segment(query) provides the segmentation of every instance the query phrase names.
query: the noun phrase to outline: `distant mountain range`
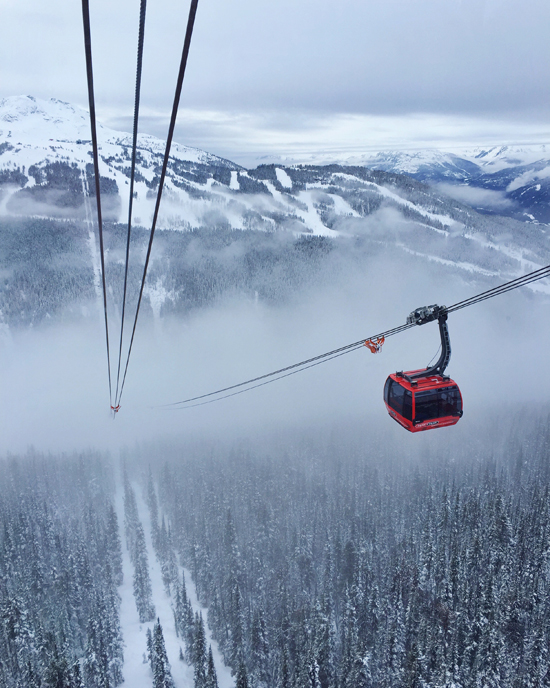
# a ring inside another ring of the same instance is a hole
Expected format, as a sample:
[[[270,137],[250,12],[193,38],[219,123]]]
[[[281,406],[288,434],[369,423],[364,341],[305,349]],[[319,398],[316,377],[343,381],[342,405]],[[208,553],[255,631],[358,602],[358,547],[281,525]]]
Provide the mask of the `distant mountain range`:
[[[528,222],[550,223],[550,144],[549,145],[501,146],[467,149],[451,152],[432,149],[408,151],[384,151],[373,153],[338,155],[326,153],[308,155],[297,158],[281,157],[268,159],[273,164],[296,164],[319,165],[335,164],[359,166],[406,175],[425,182],[470,205],[480,212],[504,215]],[[257,161],[265,163],[267,159],[261,158]]]
[[[542,197],[545,168],[543,151],[502,149],[476,153],[468,158],[441,153],[381,153],[373,158],[351,158],[340,164],[315,164],[323,159],[302,164],[270,163],[248,170],[227,160],[196,149],[173,144],[162,205],[147,291],[153,313],[185,310],[211,301],[225,291],[236,290],[269,299],[281,299],[309,279],[322,279],[326,256],[337,250],[360,261],[381,251],[394,252],[481,280],[515,276],[550,262],[550,231],[533,213],[516,209],[531,188],[535,206]],[[67,307],[94,299],[100,282],[95,234],[94,186],[88,112],[55,99],[45,101],[23,96],[0,100],[0,303],[0,323],[34,323]],[[130,168],[131,135],[99,126],[101,188],[106,226],[107,269],[116,303],[120,303]],[[165,143],[151,136],[139,135],[132,256],[142,256],[154,207]],[[131,266],[131,292],[139,283],[141,258]],[[482,214],[471,207],[485,206]],[[540,218],[546,207],[540,200]],[[329,242],[342,236],[344,242]]]

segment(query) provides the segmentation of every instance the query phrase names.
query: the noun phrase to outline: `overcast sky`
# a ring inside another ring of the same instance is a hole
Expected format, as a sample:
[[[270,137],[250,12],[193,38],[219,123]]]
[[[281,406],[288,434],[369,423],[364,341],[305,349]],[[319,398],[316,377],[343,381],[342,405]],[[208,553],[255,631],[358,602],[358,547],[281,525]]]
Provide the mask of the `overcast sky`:
[[[496,143],[550,143],[550,2],[544,0],[322,0],[200,0],[181,106],[177,140],[240,161],[253,156],[325,151],[362,151],[381,148],[442,147]],[[25,94],[46,98],[52,97],[87,106],[80,2],[63,0],[0,0],[0,96]],[[98,118],[106,124],[130,130],[134,94],[136,41],[139,0],[90,0]],[[146,30],[141,130],[164,137],[171,106],[190,1],[149,0]]]

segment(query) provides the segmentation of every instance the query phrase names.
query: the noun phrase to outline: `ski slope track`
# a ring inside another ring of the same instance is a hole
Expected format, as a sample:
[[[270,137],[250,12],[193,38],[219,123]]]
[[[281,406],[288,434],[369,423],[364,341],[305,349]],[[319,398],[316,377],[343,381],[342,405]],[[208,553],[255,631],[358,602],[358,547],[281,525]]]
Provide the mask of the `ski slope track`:
[[[133,688],[151,688],[153,677],[150,666],[146,659],[147,650],[146,639],[147,628],[153,631],[155,621],[140,623],[133,592],[133,568],[126,544],[124,532],[124,510],[122,485],[118,485],[116,506],[123,553],[123,583],[119,589],[121,600],[120,619],[124,645],[124,664],[123,669],[124,685]],[[180,647],[184,646],[184,641],[176,635],[173,610],[173,600],[167,595],[163,584],[160,564],[156,558],[152,543],[150,515],[141,495],[141,487],[137,483],[134,487],[140,520],[144,528],[148,562],[156,615],[161,624],[175,688],[194,688],[194,668],[179,658]],[[199,604],[189,571],[185,571],[187,593],[195,612],[201,612],[205,623],[207,642],[212,648],[219,688],[233,688],[235,683],[229,670],[224,663],[216,642],[212,637],[206,619],[208,611]],[[180,566],[180,578],[184,572]]]

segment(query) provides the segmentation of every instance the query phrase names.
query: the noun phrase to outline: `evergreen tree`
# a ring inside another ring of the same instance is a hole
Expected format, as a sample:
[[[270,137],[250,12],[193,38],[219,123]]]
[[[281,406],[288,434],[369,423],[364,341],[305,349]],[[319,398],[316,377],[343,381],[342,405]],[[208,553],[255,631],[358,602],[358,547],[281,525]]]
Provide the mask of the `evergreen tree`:
[[[236,688],[249,688],[248,676],[247,672],[246,667],[243,661],[241,660],[238,666],[236,684]]]
[[[214,663],[213,655],[211,646],[209,646],[208,658],[207,662],[206,677],[205,688],[218,688],[217,676]]]
[[[107,529],[107,556],[113,572],[116,585],[119,586],[123,583],[122,557],[122,552],[117,515],[112,503],[109,507]]]
[[[206,663],[207,659],[206,654],[206,641],[204,623],[202,618],[202,614],[197,613],[195,619],[195,630],[192,657],[192,661],[194,668],[194,684],[195,688],[206,688],[206,683],[207,668]]]
[[[261,611],[257,610],[253,620],[251,634],[251,649],[252,671],[255,686],[267,686],[268,680],[269,653],[266,632],[265,621]]]
[[[142,623],[150,621],[154,618],[155,610],[152,599],[152,590],[149,572],[149,567],[144,532],[141,523],[137,522],[134,555],[134,580],[133,582],[135,599],[140,621]]]
[[[154,548],[158,555],[159,541],[159,526],[158,503],[153,478],[150,465],[148,469],[146,496],[147,503],[150,515],[152,540]]]
[[[147,658],[152,668],[153,664],[153,636],[150,628],[147,628],[146,633]]]
[[[157,619],[152,635],[151,666],[153,677],[153,688],[174,688],[174,683],[172,678],[170,665],[167,657],[162,629],[159,619]]]

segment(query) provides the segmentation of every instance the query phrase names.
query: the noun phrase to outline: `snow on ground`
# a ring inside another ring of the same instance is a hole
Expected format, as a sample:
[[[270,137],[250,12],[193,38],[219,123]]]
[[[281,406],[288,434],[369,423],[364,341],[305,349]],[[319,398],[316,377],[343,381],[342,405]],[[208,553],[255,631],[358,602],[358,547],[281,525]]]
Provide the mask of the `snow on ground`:
[[[431,255],[419,252],[411,249],[399,242],[395,245],[397,246],[408,254],[420,257],[432,262],[434,262],[451,267],[455,267],[472,273],[478,273],[487,276],[498,276],[498,272],[486,270],[470,263],[465,262],[451,261],[438,256]]]
[[[399,205],[406,207],[431,220],[438,221],[444,226],[450,226],[454,224],[454,220],[448,216],[430,212],[415,204],[405,199],[396,193],[393,192],[386,187],[372,182],[365,182],[364,186],[373,188],[378,193],[392,200]],[[356,181],[356,178],[342,173],[334,173],[334,177],[348,178]]]
[[[236,171],[231,171],[230,186],[229,188],[233,190],[238,190],[240,189],[240,185],[238,179],[238,172]]]
[[[313,200],[314,196],[309,191],[300,191],[296,198],[308,209],[304,210],[299,207],[291,207],[283,194],[275,188],[275,186],[269,180],[262,180],[273,198],[286,206],[293,214],[302,219],[307,230],[312,231],[317,235],[324,236],[337,236],[339,233],[335,230],[330,229],[324,225],[315,208]]]
[[[292,188],[293,185],[292,180],[286,171],[280,168],[275,169],[277,179],[282,186],[286,188]]]
[[[143,654],[146,650],[146,629],[154,624],[140,624],[133,592],[133,568],[127,547],[124,532],[124,519],[123,488],[119,485],[116,503],[123,554],[123,584],[118,588],[121,599],[120,620],[124,645],[124,657],[123,674],[126,686],[133,688],[152,688],[152,674],[148,663],[143,663]],[[192,683],[181,684],[182,688],[192,688]]]
[[[154,622],[140,623],[133,593],[133,567],[126,544],[124,532],[124,518],[123,487],[118,485],[116,505],[123,551],[123,566],[124,582],[119,588],[121,603],[120,619],[124,643],[124,659],[123,674],[126,686],[130,688],[151,688],[153,678],[148,662],[144,663],[144,655],[146,651],[146,636],[147,628],[153,630]],[[140,485],[134,484],[139,517],[144,529],[155,610],[163,630],[167,654],[176,688],[194,688],[194,668],[179,659],[180,646],[184,650],[183,640],[176,636],[172,606],[172,599],[166,594],[162,580],[161,569],[152,546],[150,517],[148,509],[141,495]],[[235,683],[228,668],[224,664],[216,642],[212,638],[206,619],[207,610],[198,603],[195,589],[188,571],[185,571],[185,579],[188,596],[195,611],[201,611],[205,622],[207,644],[211,644],[219,684],[219,688],[233,688]],[[183,571],[180,566],[180,576]]]

